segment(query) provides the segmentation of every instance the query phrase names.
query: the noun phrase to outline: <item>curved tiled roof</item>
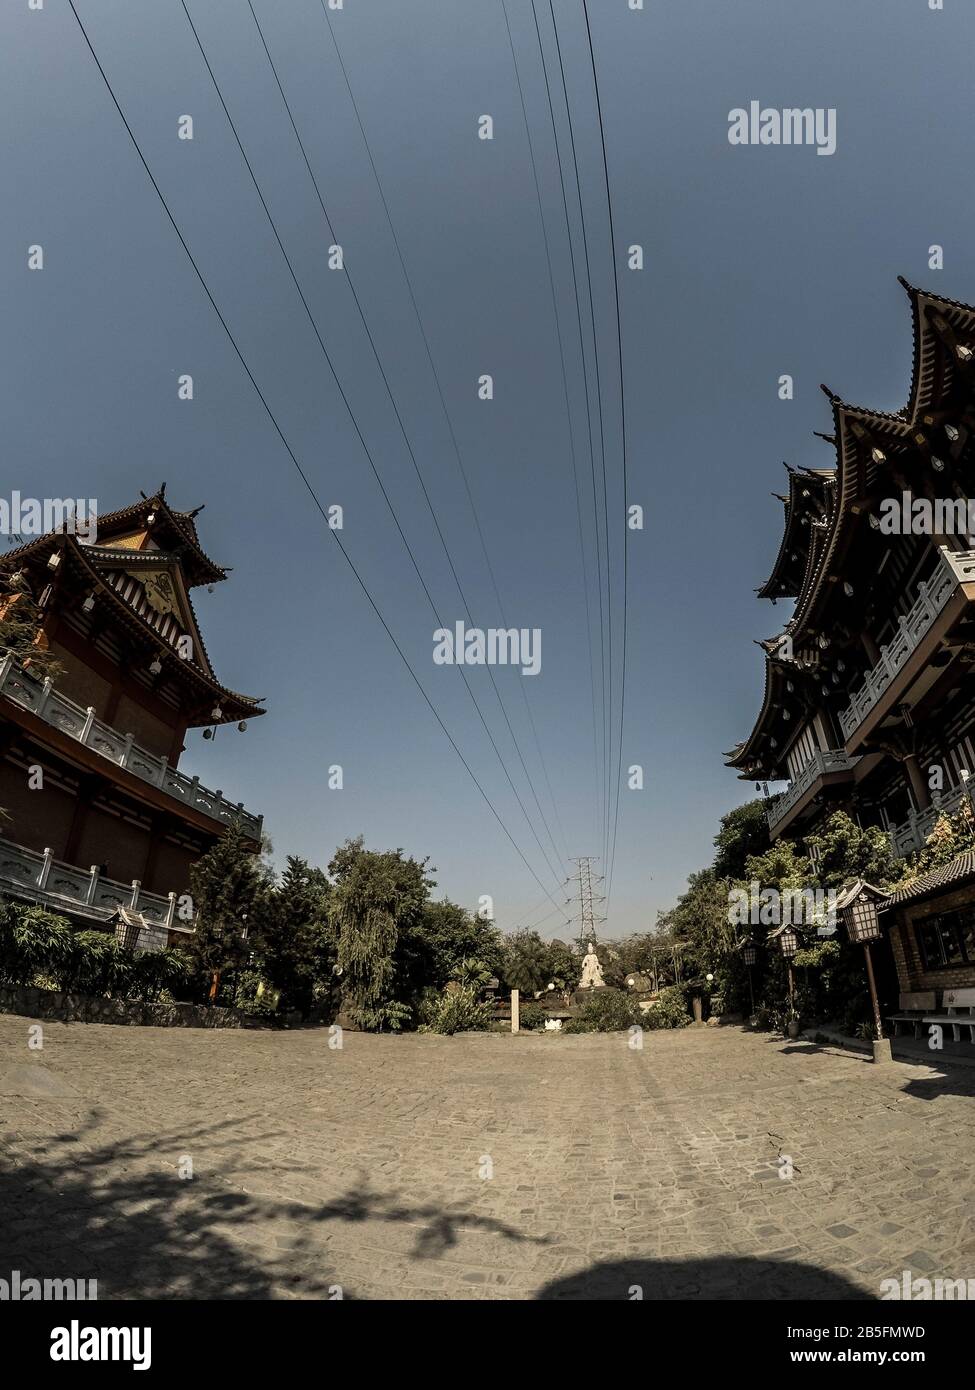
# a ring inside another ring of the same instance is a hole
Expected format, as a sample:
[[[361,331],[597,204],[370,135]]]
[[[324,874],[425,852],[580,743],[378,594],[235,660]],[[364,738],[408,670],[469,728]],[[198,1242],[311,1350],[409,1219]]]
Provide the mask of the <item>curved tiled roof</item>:
[[[795,555],[807,554],[814,543],[811,522],[815,515],[815,508],[804,505],[814,492],[816,499],[825,510],[829,507],[827,495],[835,481],[835,469],[817,469],[789,470],[789,494],[784,501],[785,519],[783,534],[778,553],[769,577],[757,591],[759,596],[771,598],[796,597],[800,590],[802,581],[797,576]]]
[[[939,868],[929,871],[904,887],[887,896],[880,909],[884,911],[905,902],[921,899],[951,885],[975,878],[975,849],[969,849]]]
[[[832,597],[841,587],[827,581],[842,574],[848,552],[866,519],[866,508],[860,505],[873,496],[888,458],[874,459],[876,449],[887,455],[911,449],[922,425],[931,424],[924,416],[945,407],[960,378],[959,358],[955,350],[957,334],[967,336],[966,346],[975,346],[975,307],[919,290],[900,279],[910,298],[914,339],[912,378],[908,402],[900,412],[884,412],[847,403],[826,387],[833,414],[833,434],[829,436],[837,455],[831,483],[823,490],[827,506],[824,521],[810,521],[805,569],[799,584],[794,611],[784,631],[798,649],[810,645]],[[763,705],[751,735],[730,755],[737,765],[751,752],[776,703],[770,699],[771,678],[767,667]],[[786,530],[773,574],[758,593],[772,598],[770,587],[781,571],[782,561],[793,526],[793,478],[790,474],[790,500],[786,505]]]
[[[808,567],[788,630],[797,639],[817,609],[825,581],[846,550],[863,518],[852,509],[855,503],[872,493],[879,466],[871,457],[873,448],[884,442],[895,448],[908,446],[923,414],[946,401],[955,383],[958,370],[954,355],[946,350],[933,321],[936,316],[952,336],[957,330],[975,334],[975,307],[916,289],[901,278],[911,302],[914,343],[912,378],[908,403],[900,412],[886,412],[848,403],[824,386],[832,406],[837,456],[837,492],[827,536]]]

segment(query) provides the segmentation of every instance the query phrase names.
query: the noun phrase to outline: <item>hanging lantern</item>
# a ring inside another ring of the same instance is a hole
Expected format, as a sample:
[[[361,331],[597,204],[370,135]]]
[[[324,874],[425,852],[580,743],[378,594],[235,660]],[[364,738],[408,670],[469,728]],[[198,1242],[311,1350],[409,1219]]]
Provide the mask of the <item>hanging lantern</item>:
[[[157,655],[153,660],[149,667],[150,673],[154,676],[158,676],[162,671],[162,665]]]
[[[936,456],[932,455],[931,458],[931,462],[932,466],[936,472],[940,473],[944,472],[946,466],[943,460]]]
[[[238,732],[242,732],[246,731],[247,727],[246,721],[240,721],[237,725]]]
[[[944,428],[947,436],[951,442],[957,442],[960,436],[958,429],[953,424],[946,424]]]

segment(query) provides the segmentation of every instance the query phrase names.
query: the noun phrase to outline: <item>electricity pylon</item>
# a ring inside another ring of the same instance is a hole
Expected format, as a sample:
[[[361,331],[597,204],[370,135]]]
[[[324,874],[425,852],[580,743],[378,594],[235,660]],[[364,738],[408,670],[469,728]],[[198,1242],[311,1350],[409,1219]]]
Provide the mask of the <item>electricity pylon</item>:
[[[605,917],[596,913],[594,907],[594,902],[601,905],[606,899],[593,891],[594,876],[591,866],[597,856],[584,856],[570,860],[578,865],[577,871],[571,880],[578,884],[578,894],[566,900],[568,903],[579,902],[580,940],[596,940],[596,923],[605,921]],[[598,885],[604,880],[600,877],[595,875],[595,881]]]

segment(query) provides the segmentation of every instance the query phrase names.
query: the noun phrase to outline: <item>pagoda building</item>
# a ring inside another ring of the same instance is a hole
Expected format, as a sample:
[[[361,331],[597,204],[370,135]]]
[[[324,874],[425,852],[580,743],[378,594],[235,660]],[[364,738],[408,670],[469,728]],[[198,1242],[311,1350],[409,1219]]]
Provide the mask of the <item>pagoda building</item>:
[[[143,935],[142,945],[160,945],[193,927],[188,870],[232,822],[238,822],[255,853],[261,847],[262,819],[179,767],[188,729],[204,727],[212,738],[221,724],[239,727],[264,712],[259,702],[219,683],[201,637],[191,593],[225,579],[226,573],[201,548],[193,512],[177,512],[167,503],[164,484],[154,496],[98,518],[95,535],[85,544],[69,525],[40,536],[0,557],[0,618],[20,602],[35,616],[33,645],[0,658],[0,804],[7,816],[0,824],[0,893],[41,904],[89,926],[108,925],[121,917]]]
[[[882,826],[901,858],[923,848],[940,815],[958,813],[975,787],[975,509],[967,504],[975,495],[975,308],[915,288],[902,281],[910,301],[915,338],[909,403],[895,414],[849,404],[824,387],[832,413],[832,430],[822,436],[836,455],[831,467],[789,469],[782,540],[771,574],[757,592],[773,601],[792,600],[792,616],[777,634],[762,642],[766,684],[760,713],[749,736],[727,756],[744,779],[788,783],[787,789],[766,802],[771,836],[800,840],[820,828],[833,810],[844,809],[860,826]],[[975,985],[975,864],[961,914],[928,940],[899,913],[892,939],[903,991],[946,983]],[[942,908],[935,886],[925,897],[925,918],[935,919]],[[956,911],[960,880],[949,875]]]

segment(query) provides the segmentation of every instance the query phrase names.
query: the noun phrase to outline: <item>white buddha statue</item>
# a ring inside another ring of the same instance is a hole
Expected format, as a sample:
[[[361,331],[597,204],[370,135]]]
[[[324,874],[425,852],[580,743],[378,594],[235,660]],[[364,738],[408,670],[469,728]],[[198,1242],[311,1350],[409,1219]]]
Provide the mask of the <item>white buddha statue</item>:
[[[583,959],[582,972],[579,988],[584,989],[589,988],[604,987],[605,983],[602,970],[592,942],[588,942],[588,952]]]

